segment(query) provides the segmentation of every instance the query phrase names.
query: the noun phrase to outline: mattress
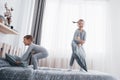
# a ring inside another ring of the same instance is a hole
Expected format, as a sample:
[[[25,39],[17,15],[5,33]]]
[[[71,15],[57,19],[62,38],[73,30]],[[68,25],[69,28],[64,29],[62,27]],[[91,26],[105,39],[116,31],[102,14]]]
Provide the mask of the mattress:
[[[4,68],[0,68],[0,80],[119,80],[117,79],[113,76],[109,74],[101,72],[96,71],[92,71],[90,70],[87,72],[82,72],[78,70],[72,70],[70,71],[66,69],[54,68],[44,68],[44,67],[37,69],[39,70],[34,70],[31,68],[14,67],[13,67],[2,67]]]

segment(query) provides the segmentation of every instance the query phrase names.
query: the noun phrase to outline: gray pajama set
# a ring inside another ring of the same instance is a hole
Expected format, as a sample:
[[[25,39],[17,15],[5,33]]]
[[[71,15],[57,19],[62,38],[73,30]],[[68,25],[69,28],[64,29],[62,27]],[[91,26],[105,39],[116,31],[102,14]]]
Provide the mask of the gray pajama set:
[[[74,34],[73,40],[72,43],[72,54],[70,62],[70,66],[72,66],[74,62],[75,58],[77,62],[81,67],[82,68],[86,71],[87,71],[87,68],[85,58],[85,53],[84,49],[82,45],[80,46],[77,45],[81,43],[80,42],[77,38],[78,37],[80,37],[80,39],[85,41],[86,39],[86,33],[84,29],[82,32],[78,29],[77,29]]]
[[[39,59],[46,58],[48,55],[48,53],[46,49],[38,45],[31,43],[28,48],[27,50],[22,57],[23,62],[24,61],[27,61],[29,63],[31,57],[31,64],[32,64],[34,69],[37,69],[38,67],[37,63]]]

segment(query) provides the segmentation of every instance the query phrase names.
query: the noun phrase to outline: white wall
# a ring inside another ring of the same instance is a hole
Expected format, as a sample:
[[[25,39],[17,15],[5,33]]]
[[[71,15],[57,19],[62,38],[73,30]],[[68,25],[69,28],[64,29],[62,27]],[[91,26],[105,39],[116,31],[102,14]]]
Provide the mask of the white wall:
[[[24,45],[22,43],[22,39],[24,35],[29,34],[31,29],[32,17],[34,8],[34,4],[35,0],[0,0],[0,14],[3,15],[4,15],[5,10],[4,5],[7,1],[8,5],[8,7],[12,7],[14,10],[12,13],[12,22],[11,24],[14,28],[16,30],[19,32],[19,35],[10,35],[0,34],[0,42],[2,42],[10,44],[16,46],[18,46],[23,47],[20,45]]]
[[[4,9],[4,5],[7,1],[8,5],[8,7],[13,7],[14,10],[12,14],[13,15],[12,20],[12,24],[10,24],[14,26],[14,30],[15,28],[18,32],[19,28],[18,30],[19,27],[15,24],[17,24],[17,19],[19,15],[19,12],[18,12],[21,2],[20,0],[16,3],[15,0],[12,1],[8,0],[0,0],[0,15],[3,15],[4,17],[5,7]],[[0,36],[0,42],[3,42],[16,45],[15,41],[16,42],[14,39],[14,38],[18,36],[12,35],[6,35],[1,33]],[[19,24],[18,23],[18,25],[19,25]]]
[[[112,71],[111,69],[112,73],[113,73],[118,76],[120,77],[120,34],[119,36],[120,32],[120,8],[119,10],[120,4],[120,0],[111,0],[110,3],[110,7],[111,11],[110,12],[111,16],[111,20],[112,34],[112,63],[111,67],[112,65]]]

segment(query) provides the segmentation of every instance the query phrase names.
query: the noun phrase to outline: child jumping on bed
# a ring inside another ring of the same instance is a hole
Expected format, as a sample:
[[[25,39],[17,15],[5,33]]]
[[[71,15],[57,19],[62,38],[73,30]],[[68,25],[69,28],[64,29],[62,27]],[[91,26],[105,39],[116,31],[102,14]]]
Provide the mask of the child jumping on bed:
[[[22,57],[23,62],[24,61],[27,61],[28,63],[31,62],[31,64],[32,64],[34,69],[38,69],[38,64],[37,63],[39,59],[46,58],[48,55],[48,53],[46,49],[40,46],[33,43],[32,44],[33,40],[33,37],[30,35],[26,35],[25,37],[24,35],[23,44],[24,42],[25,46],[29,46],[27,50]],[[30,60],[31,60],[31,61],[30,62]]]
[[[84,42],[85,44],[86,38],[86,32],[83,28],[84,24],[84,20],[82,19],[81,19],[76,22],[73,23],[77,23],[78,27],[79,28],[75,31],[72,43],[72,54],[70,62],[70,70],[74,62],[75,59],[81,68],[80,70],[85,69],[83,70],[87,71],[87,67],[85,59],[85,52],[83,46]]]

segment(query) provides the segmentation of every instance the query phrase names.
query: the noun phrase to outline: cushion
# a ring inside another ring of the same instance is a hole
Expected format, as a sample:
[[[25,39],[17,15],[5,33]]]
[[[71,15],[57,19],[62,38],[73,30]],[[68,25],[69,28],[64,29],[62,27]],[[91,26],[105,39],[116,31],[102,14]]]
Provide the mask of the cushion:
[[[16,56],[13,56],[9,54],[6,54],[6,60],[13,66],[23,67],[27,67],[27,65],[28,67],[27,62],[22,61],[20,57]],[[19,61],[19,63],[16,62]]]
[[[9,67],[12,66],[8,63],[10,62],[7,62],[4,58],[0,58],[0,68],[3,67]]]

